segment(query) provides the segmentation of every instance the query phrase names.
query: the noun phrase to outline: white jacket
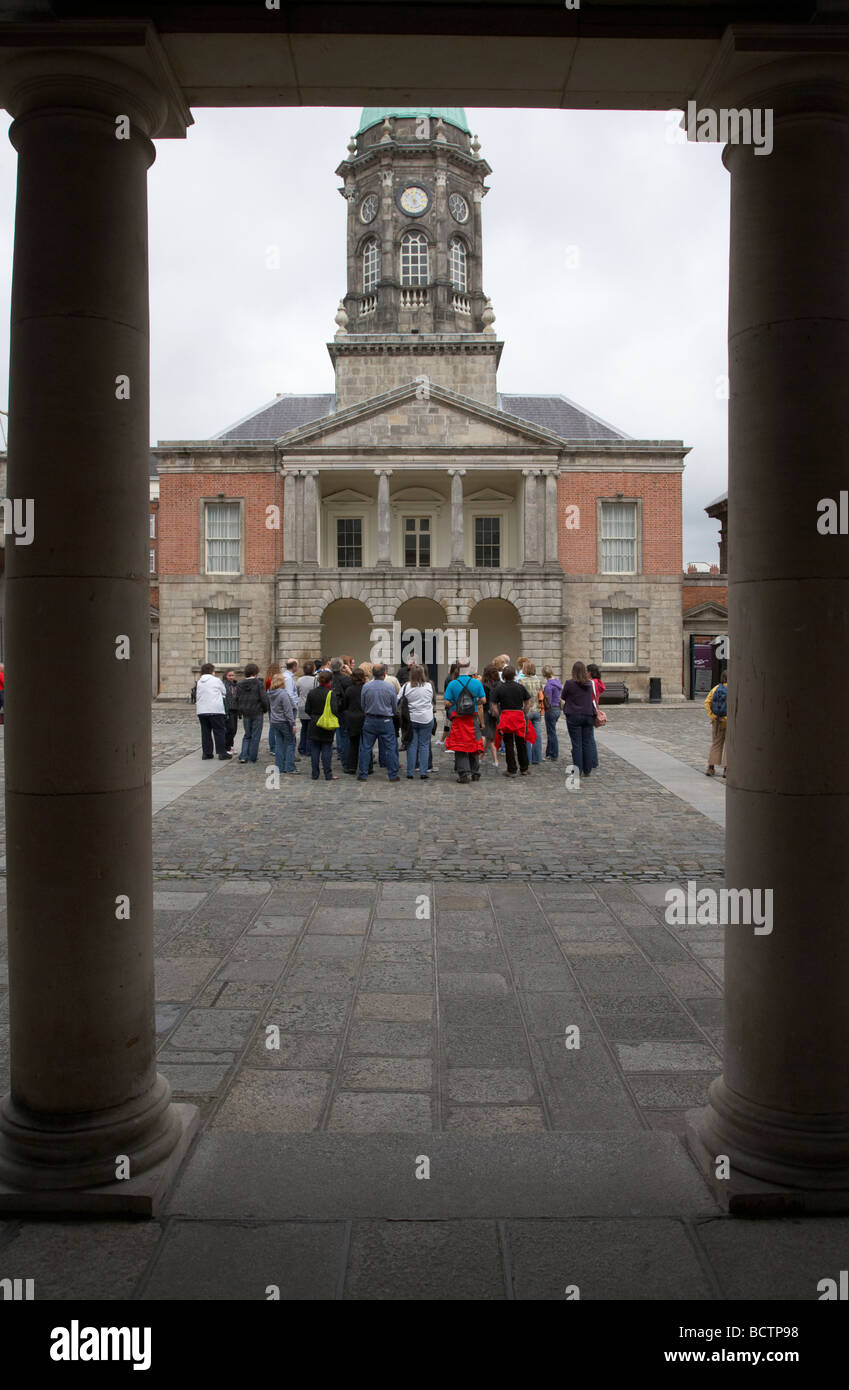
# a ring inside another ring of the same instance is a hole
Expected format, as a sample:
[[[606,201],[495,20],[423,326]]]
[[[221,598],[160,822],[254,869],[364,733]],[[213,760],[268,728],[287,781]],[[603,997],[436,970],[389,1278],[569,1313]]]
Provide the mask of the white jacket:
[[[206,673],[200,676],[197,683],[196,698],[196,715],[209,714],[224,714],[226,689],[222,680],[214,675]]]

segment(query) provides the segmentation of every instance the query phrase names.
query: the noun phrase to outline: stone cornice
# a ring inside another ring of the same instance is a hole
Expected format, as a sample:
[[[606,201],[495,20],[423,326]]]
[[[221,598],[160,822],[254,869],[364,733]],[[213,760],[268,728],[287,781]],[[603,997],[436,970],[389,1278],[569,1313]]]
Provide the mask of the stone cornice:
[[[742,107],[774,109],[775,117],[826,111],[849,116],[849,25],[732,24],[726,30],[717,51],[693,94],[697,106],[717,110]]]

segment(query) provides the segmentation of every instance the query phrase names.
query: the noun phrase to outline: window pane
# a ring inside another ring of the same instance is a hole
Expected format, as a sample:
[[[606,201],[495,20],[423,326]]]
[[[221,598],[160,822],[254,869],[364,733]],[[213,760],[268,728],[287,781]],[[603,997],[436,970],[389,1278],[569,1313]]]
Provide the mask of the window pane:
[[[419,536],[419,564],[425,568],[430,565],[430,537],[427,533]]]
[[[409,535],[405,535],[404,558],[405,567],[416,567],[417,563],[416,536],[407,534]]]
[[[500,517],[475,517],[475,567],[496,567],[500,565]]]
[[[151,512],[150,517],[150,538],[156,538],[156,514]]]
[[[601,568],[603,573],[633,573],[636,569],[636,545],[637,505],[632,502],[602,502],[601,513],[602,543]]]
[[[373,238],[365,243],[363,250],[363,292],[368,293],[374,291],[377,287],[380,276],[380,249],[377,240]]]
[[[458,238],[452,238],[449,244],[449,270],[452,287],[458,292],[465,293],[467,289],[467,255],[465,246],[462,240]]]
[[[401,286],[424,286],[428,284],[428,244],[422,233],[405,233],[401,243]]]
[[[337,567],[362,567],[362,518],[337,518]]]
[[[634,664],[636,660],[636,610],[603,610],[602,663]]]
[[[206,571],[216,573],[238,573],[240,569],[240,502],[208,503],[205,508],[206,542]]]
[[[237,665],[239,661],[239,610],[209,610],[206,615],[207,649],[207,660],[218,665]]]
[[[155,574],[156,570],[156,554],[155,550],[151,549],[149,553],[149,558],[150,572]]]

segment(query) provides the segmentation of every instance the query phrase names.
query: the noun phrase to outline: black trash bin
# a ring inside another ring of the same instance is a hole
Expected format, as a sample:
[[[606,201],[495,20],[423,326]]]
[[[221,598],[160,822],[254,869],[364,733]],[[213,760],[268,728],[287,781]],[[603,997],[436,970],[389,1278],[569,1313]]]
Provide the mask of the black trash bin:
[[[649,703],[658,703],[662,702],[661,687],[661,678],[650,677],[649,684]]]

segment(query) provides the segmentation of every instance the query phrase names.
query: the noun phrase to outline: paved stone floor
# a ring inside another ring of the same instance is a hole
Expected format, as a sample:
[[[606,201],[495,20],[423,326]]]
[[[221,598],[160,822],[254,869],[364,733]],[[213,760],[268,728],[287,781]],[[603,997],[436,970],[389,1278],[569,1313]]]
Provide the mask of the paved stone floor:
[[[477,786],[459,787],[439,751],[436,778],[426,785],[311,781],[306,772],[268,788],[266,745],[256,766],[220,765],[193,786],[190,758],[179,774],[188,787],[154,816],[158,1060],[177,1097],[200,1106],[202,1127],[178,1184],[156,1222],[10,1220],[0,1227],[0,1276],[33,1277],[37,1298],[262,1299],[276,1286],[284,1299],[556,1299],[576,1283],[583,1299],[816,1299],[816,1282],[844,1266],[849,1220],[734,1222],[722,1216],[681,1143],[684,1119],[720,1068],[722,948],[720,931],[667,925],[665,891],[675,881],[720,882],[723,837],[718,826],[603,745],[599,775],[577,794],[565,788],[565,762],[510,783],[488,771]],[[613,708],[614,726],[700,770],[708,723],[699,706]],[[200,753],[193,709],[154,710],[154,769],[159,772]],[[0,1060],[4,1090],[9,1035],[5,977],[0,973]]]

